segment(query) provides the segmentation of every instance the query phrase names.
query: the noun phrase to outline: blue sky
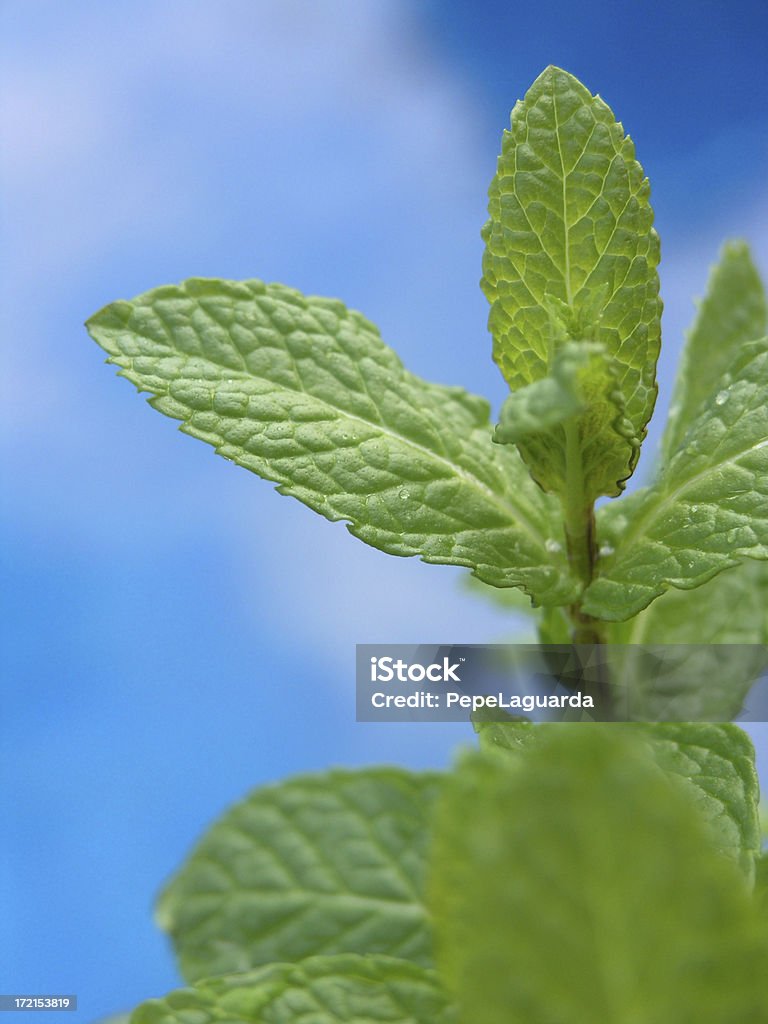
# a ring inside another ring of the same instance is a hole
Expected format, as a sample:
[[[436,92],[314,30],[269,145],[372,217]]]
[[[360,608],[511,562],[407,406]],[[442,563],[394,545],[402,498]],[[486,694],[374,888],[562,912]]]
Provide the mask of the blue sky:
[[[254,785],[293,772],[380,761],[443,766],[468,731],[447,726],[371,727],[354,724],[352,668],[355,642],[485,642],[508,636],[509,620],[461,591],[458,572],[380,555],[220,458],[153,412],[108,368],[82,328],[83,319],[108,301],[190,276],[258,277],[341,298],[373,319],[413,372],[501,399],[504,385],[489,357],[485,302],[478,287],[486,191],[511,106],[547,62],[566,66],[606,99],[631,133],[651,182],[662,246],[665,345],[660,411],[668,401],[674,357],[723,239],[747,237],[764,272],[768,271],[768,113],[764,46],[768,17],[761,3],[518,4],[352,0],[223,0],[219,4],[8,0],[0,8],[3,235],[0,315],[3,319],[3,611],[0,774],[4,837],[0,877],[6,911],[0,921],[1,989],[78,992],[83,1022],[130,1006],[178,982],[165,942],[150,921],[154,892],[207,822]]]

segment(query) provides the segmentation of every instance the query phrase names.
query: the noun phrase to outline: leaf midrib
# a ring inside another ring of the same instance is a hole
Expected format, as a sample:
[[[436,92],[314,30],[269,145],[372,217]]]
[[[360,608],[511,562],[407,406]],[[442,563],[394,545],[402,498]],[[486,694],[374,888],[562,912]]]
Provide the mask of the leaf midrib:
[[[555,79],[553,74],[551,85],[552,89],[553,111],[555,123],[555,135],[557,142],[558,153],[561,165],[562,195],[563,224],[564,234],[564,253],[565,259],[564,274],[566,294],[566,300],[569,306],[572,306],[572,297],[570,273],[569,226],[567,214],[567,195],[566,188],[567,176],[565,171],[564,160],[560,138],[560,125],[558,116]]]

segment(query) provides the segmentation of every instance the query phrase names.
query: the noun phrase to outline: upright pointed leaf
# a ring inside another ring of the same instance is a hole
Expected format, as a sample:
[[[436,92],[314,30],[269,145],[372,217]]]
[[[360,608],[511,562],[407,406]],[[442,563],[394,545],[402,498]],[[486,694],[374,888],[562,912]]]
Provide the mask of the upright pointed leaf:
[[[746,558],[768,559],[768,350],[768,340],[744,345],[708,404],[700,412],[687,431],[684,447],[676,452],[656,483],[598,513],[598,531],[602,542],[607,543],[612,553],[600,560],[597,577],[584,593],[584,612],[608,620],[621,620],[634,616],[668,588],[692,589]]]
[[[347,520],[351,532],[369,544],[396,555],[419,555],[424,561],[469,566],[482,580],[496,586],[522,586],[540,603],[570,601],[576,589],[558,539],[559,528],[553,503],[530,480],[515,451],[491,444],[488,403],[460,389],[430,384],[408,373],[368,320],[333,300],[304,296],[283,286],[194,279],[180,285],[155,289],[129,302],[115,302],[87,322],[91,334],[138,389],[153,393],[152,407],[182,422],[182,430],[213,445],[219,454],[278,484],[278,491],[294,496],[332,521]]]
[[[633,144],[604,102],[569,74],[551,66],[542,73],[512,112],[511,130],[504,135],[497,173],[491,185],[482,286],[491,306],[489,325],[494,341],[494,356],[513,391],[549,376],[557,347],[566,339],[600,343],[613,363],[630,430],[622,437],[609,420],[601,425],[602,470],[597,493],[617,494],[634,467],[656,397],[655,365],[659,353],[661,304],[658,295],[658,239],[653,229],[648,182],[635,158]],[[537,476],[536,452],[522,444],[523,454]],[[584,425],[579,437],[584,445],[591,438]]]
[[[586,725],[551,727],[540,745],[513,759],[478,755],[464,762],[447,784],[438,809],[431,887],[439,965],[447,986],[455,993],[464,1020],[477,1024],[592,1024],[737,1024],[766,1018],[768,936],[739,869],[714,849],[698,808],[661,771],[628,730]]]
[[[212,826],[165,889],[158,904],[158,922],[173,940],[182,974],[189,980],[243,970],[272,961],[295,960],[309,955],[354,952],[387,953],[428,965],[431,961],[431,939],[423,898],[428,819],[441,779],[436,773],[410,773],[393,767],[302,776],[256,790]]]
[[[688,335],[680,362],[668,420],[662,444],[662,459],[666,463],[681,444],[687,431],[703,403],[716,392],[718,383],[743,344],[765,336],[768,331],[768,312],[764,287],[752,260],[748,246],[742,242],[731,242],[724,246],[718,263],[711,272],[706,293],[692,329]]]
[[[313,957],[296,964],[281,963],[246,972],[202,980],[193,986],[144,1003],[132,1014],[132,1024],[297,1024],[407,1024],[457,1024],[455,1012],[449,1005],[436,974],[405,961],[382,956],[343,956]]]

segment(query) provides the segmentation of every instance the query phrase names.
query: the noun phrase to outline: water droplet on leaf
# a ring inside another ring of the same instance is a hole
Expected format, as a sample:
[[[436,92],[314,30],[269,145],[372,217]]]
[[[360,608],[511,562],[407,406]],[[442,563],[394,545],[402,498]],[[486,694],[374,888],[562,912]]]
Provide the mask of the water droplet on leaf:
[[[729,396],[728,390],[723,390],[719,391],[715,398],[715,404],[718,406],[722,406],[728,400]]]
[[[548,552],[552,554],[556,554],[562,552],[562,545],[554,539],[550,538],[545,541],[545,547]]]

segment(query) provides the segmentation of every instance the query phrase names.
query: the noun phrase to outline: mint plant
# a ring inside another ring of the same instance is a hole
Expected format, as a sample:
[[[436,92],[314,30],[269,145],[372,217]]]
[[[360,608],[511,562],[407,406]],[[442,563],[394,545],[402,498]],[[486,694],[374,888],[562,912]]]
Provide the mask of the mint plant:
[[[382,551],[467,567],[483,585],[522,591],[536,611],[542,643],[616,644],[620,666],[624,644],[731,644],[714,677],[675,693],[674,718],[709,717],[727,724],[548,725],[475,721],[481,747],[447,775],[380,769],[302,777],[256,791],[214,825],[164,892],[157,910],[190,987],[138,1008],[135,1024],[216,1021],[358,1021],[558,1024],[768,1021],[768,871],[761,857],[753,751],[746,736],[731,723],[768,636],[768,354],[766,298],[745,244],[725,246],[686,344],[654,480],[628,497],[618,497],[635,469],[654,405],[660,340],[659,253],[647,183],[630,141],[606,104],[565,71],[550,66],[515,107],[491,186],[482,285],[489,302],[493,355],[511,389],[494,428],[488,402],[459,388],[429,383],[408,372],[368,320],[335,300],[306,296],[279,284],[192,279],[107,306],[88,321],[89,332],[128,379],[186,431]],[[659,719],[671,705],[627,660],[622,682],[640,694],[638,718]]]

